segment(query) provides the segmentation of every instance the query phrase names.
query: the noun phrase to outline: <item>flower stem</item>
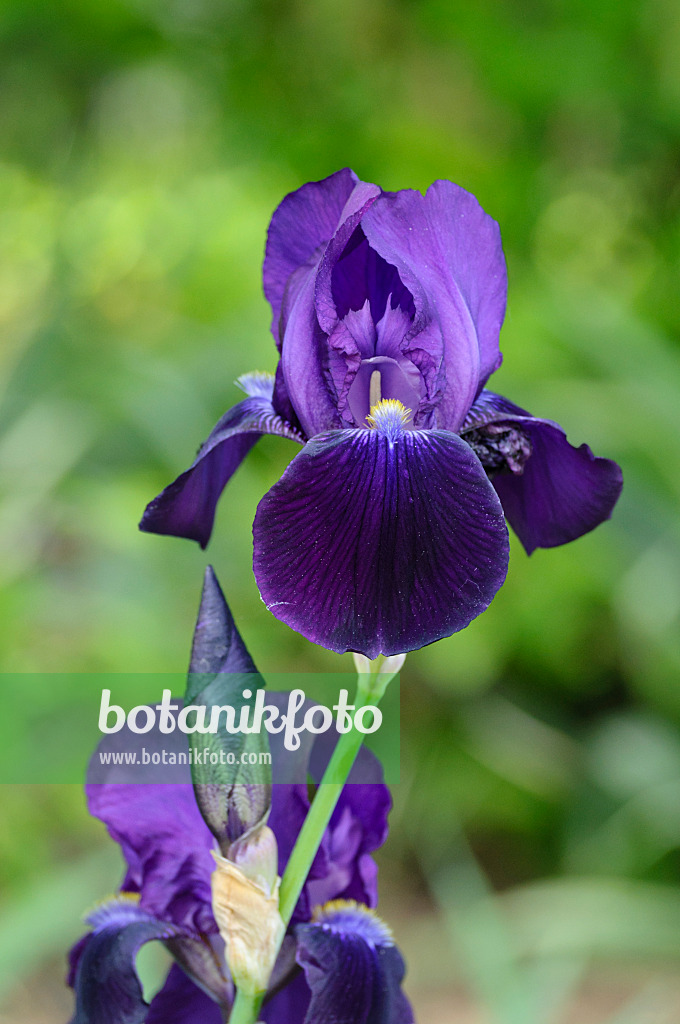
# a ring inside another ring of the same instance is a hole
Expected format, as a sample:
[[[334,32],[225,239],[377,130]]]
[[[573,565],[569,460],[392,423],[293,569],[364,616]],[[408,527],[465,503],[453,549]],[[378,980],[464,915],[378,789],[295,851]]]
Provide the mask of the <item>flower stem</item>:
[[[353,727],[348,732],[341,734],[319,785],[288,862],[281,881],[279,901],[279,912],[284,924],[288,925],[329,822],[363,741],[365,735]],[[391,680],[398,671],[404,656],[386,659],[381,656],[373,662],[356,655],[358,671],[355,710],[368,706],[377,706]],[[250,997],[238,990],[230,1019],[230,1024],[255,1024],[264,996]]]
[[[284,924],[288,924],[342,790],[364,739],[364,735],[353,727],[350,731],[341,734],[314,798],[290,857],[281,881],[279,912]],[[395,673],[380,671],[384,659],[380,658],[373,662],[367,662],[368,671],[358,674],[355,706],[357,710],[366,706],[377,706],[389,682]]]
[[[254,1024],[257,1020],[260,1008],[264,997],[264,992],[257,995],[250,995],[239,989],[236,994],[236,998],[228,1019],[229,1024]]]

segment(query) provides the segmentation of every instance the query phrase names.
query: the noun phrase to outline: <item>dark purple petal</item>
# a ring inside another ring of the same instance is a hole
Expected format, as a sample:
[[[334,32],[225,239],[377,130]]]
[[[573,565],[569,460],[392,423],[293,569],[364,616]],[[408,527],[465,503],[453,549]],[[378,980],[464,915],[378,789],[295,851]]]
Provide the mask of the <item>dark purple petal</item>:
[[[438,386],[441,391],[437,425],[457,431],[481,386],[500,364],[499,333],[505,312],[507,280],[498,224],[483,211],[474,196],[449,181],[436,181],[424,195],[408,190],[382,195],[362,218],[362,228],[372,248],[397,269],[401,279],[415,300],[416,319],[403,350],[417,362],[423,359],[423,348],[437,362],[442,363]],[[426,327],[427,336],[420,336]]]
[[[142,945],[151,940],[167,939],[177,932],[172,925],[156,918],[143,910],[129,898],[117,897],[100,907],[87,918],[94,931],[82,946],[75,975],[76,1008],[71,1024],[144,1024],[148,1007],[143,998],[143,991],[135,970],[135,958]]]
[[[213,837],[202,819],[191,785],[160,785],[94,784],[86,787],[90,813],[105,823],[113,839],[120,844],[128,869],[121,888],[127,891],[141,893],[141,906],[156,917],[173,923],[195,934],[217,932],[211,908],[210,876],[215,864],[210,851],[214,848]]]
[[[377,849],[378,844],[371,846],[361,839],[357,842],[351,828],[353,823],[360,836],[360,822],[353,818],[347,806],[345,789],[334,814],[341,816],[344,827],[342,837],[337,836],[333,821],[328,827],[320,848],[316,853],[292,917],[293,922],[308,921],[312,909],[316,904],[345,895],[353,883],[366,877],[363,893],[373,906],[377,900],[377,869],[367,850]],[[309,809],[309,802],[306,785],[274,785],[268,824],[277,839],[279,847],[279,873],[283,874]]]
[[[303,974],[296,965],[297,975],[279,992],[266,1002],[260,1013],[260,1019],[267,1024],[304,1024],[310,1001],[311,993]]]
[[[405,972],[403,960],[388,931],[382,923],[363,908],[349,904],[345,907],[328,907],[323,911],[318,923],[299,926],[296,932],[298,940],[298,961],[303,968],[312,996],[304,1024],[388,1024],[414,1024],[413,1011],[400,988]]]
[[[122,888],[141,893],[142,906],[192,932],[211,938],[217,930],[212,914],[210,887],[212,836],[202,820],[191,784],[187,765],[173,769],[173,777],[186,776],[186,784],[167,785],[112,783],[90,784],[86,787],[90,811],[106,823],[113,838],[120,843],[128,868]],[[386,839],[390,797],[388,788],[382,784],[381,768],[371,751],[361,750],[354,772],[365,782],[345,786],[293,917],[297,920],[308,920],[312,905],[342,896],[351,897],[373,906],[377,902],[377,869],[370,855]],[[282,875],[310,805],[307,784],[274,784],[269,824],[276,836],[279,850],[279,871]],[[308,766],[310,742],[302,743],[299,757],[282,749],[281,736],[272,736],[273,778],[320,776],[328,755],[319,763],[315,755]],[[124,749],[137,752],[166,748],[177,734],[162,735],[157,731],[141,736],[130,732],[124,740]],[[194,975],[209,981],[212,991],[220,990],[220,978],[207,978],[201,949],[190,947],[189,938],[183,938],[181,951]],[[267,700],[284,710],[287,695],[269,694]],[[105,737],[99,749],[106,748],[115,736]],[[74,967],[80,949],[76,945],[71,959]]]
[[[219,1006],[195,985],[177,965],[173,965],[163,987],[152,1000],[145,1022],[145,1024],[223,1024],[223,1018]]]
[[[371,906],[377,905],[377,866],[368,852],[380,846],[386,836],[386,818],[391,804],[382,791],[372,799],[369,786],[349,786],[349,792],[362,791],[354,794],[357,804],[351,807],[349,799],[340,807],[336,809],[324,839],[321,850],[324,860],[322,872],[317,868],[311,874],[306,886],[306,892],[310,908],[338,898],[354,899]],[[383,833],[377,837],[365,830],[362,811],[366,817],[373,811],[376,821],[381,819],[385,823]],[[362,809],[358,803],[363,798],[368,798],[367,806]],[[322,877],[311,877],[318,872]]]
[[[401,355],[401,344],[409,330],[415,311],[405,312],[400,305],[391,305],[396,301],[394,295],[392,294],[383,314],[376,324],[378,339],[376,347],[376,354],[393,357],[398,360]]]
[[[381,319],[391,299],[397,306],[399,298],[411,312],[408,317],[409,327],[415,311],[411,294],[403,285],[396,268],[385,261],[369,244],[363,230],[358,227],[355,233],[358,244],[346,248],[332,270],[331,280],[334,307],[338,316],[343,317],[352,309],[358,309],[360,303],[368,302],[374,325]]]
[[[343,426],[365,425],[365,417],[369,414],[359,405],[359,420],[355,422],[356,395],[355,386],[358,377],[362,372],[362,360],[357,340],[346,320],[339,322],[327,341],[328,378],[332,384],[335,395],[334,402],[341,417]],[[359,382],[358,391],[362,398],[364,390],[368,396],[368,381]],[[350,396],[354,391],[355,399],[349,404]],[[356,335],[358,323],[353,325]]]
[[[276,616],[311,640],[337,652],[358,651],[371,658],[413,650],[462,629],[487,607],[506,576],[509,543],[500,503],[478,459],[465,442],[451,432],[403,430],[395,441],[376,428],[329,432],[312,439],[259,504],[254,524],[254,570],[264,602]]]
[[[273,311],[272,331],[278,344],[284,332],[279,333],[279,322],[284,295],[291,275],[310,261],[317,263],[318,256],[317,250],[331,239],[339,225],[343,209],[358,181],[356,175],[349,169],[343,169],[320,181],[308,183],[286,196],[274,213],[269,228],[263,270],[264,291]]]
[[[371,252],[359,225],[363,216],[381,194],[381,190],[375,185],[358,182],[342,213],[339,227],[323,253],[316,279],[316,307],[319,323],[325,333],[330,334],[339,320],[351,309],[360,309],[367,298],[373,314],[373,305],[382,304],[375,320],[382,316],[388,296],[392,288],[402,294],[403,288],[396,272],[375,254]],[[346,259],[352,264],[354,255],[360,253],[358,271],[350,271],[348,277],[337,282],[339,267]]]
[[[246,375],[237,381],[250,396],[225,413],[203,445],[191,466],[149,503],[140,522],[140,530],[147,532],[195,539],[205,549],[211,535],[217,503],[226,484],[249,451],[262,434],[276,434],[304,444],[304,439],[294,427],[276,414],[272,404],[273,378],[263,375]]]
[[[304,436],[303,432],[287,391],[283,374],[283,367],[280,359],[275,370],[275,379],[272,398],[272,404],[277,414],[299,431],[300,436]]]
[[[420,407],[423,388],[422,375],[414,363],[402,356],[399,346],[410,327],[410,320],[401,308],[389,305],[377,323],[373,319],[368,298],[359,310],[351,310],[336,325],[327,339],[327,373],[335,393],[335,404],[344,421],[343,425],[364,427],[372,405],[377,401],[370,398],[372,376],[379,371],[380,398],[398,400],[408,409],[415,411]]]
[[[492,481],[499,495],[506,517],[529,554],[538,547],[552,547],[569,542],[590,531],[610,517],[622,487],[621,468],[612,460],[596,457],[585,443],[578,448],[570,445],[562,428],[552,421],[535,418],[503,397],[484,390],[471,410],[464,426],[464,430],[478,430],[490,426],[508,425],[525,435],[531,446],[531,454],[520,472],[503,471],[493,476]]]
[[[73,988],[75,985],[75,980],[78,967],[80,960],[87,945],[92,939],[91,933],[88,932],[79,939],[70,949],[67,956],[67,969],[66,982],[69,987]]]
[[[337,317],[344,318],[349,311],[359,309],[364,302],[368,302],[373,322],[377,324],[390,304],[403,310],[409,325],[415,312],[412,295],[404,285],[396,268],[384,260],[369,244],[363,231],[359,227],[335,264],[331,266],[331,286],[333,305]]]

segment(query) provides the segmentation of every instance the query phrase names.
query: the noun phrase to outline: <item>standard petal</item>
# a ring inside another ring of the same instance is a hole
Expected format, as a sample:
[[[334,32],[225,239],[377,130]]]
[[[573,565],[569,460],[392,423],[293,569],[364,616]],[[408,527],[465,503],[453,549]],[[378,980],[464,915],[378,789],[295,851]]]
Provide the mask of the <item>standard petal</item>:
[[[285,197],[274,213],[269,227],[263,269],[264,290],[273,312],[272,331],[278,344],[283,336],[284,323],[279,334],[281,308],[287,285],[292,274],[311,260],[318,248],[329,241],[337,229],[343,209],[358,180],[354,172],[346,168],[320,181],[308,183]]]
[[[142,531],[197,540],[202,548],[206,547],[211,535],[217,503],[226,484],[247,454],[262,434],[276,434],[304,444],[304,439],[296,428],[277,415],[272,405],[273,378],[266,375],[250,375],[241,379],[240,384],[251,392],[247,398],[228,411],[217,424],[201,448],[191,466],[149,503],[139,524]]]
[[[408,353],[423,348],[422,329],[436,321],[443,343],[444,378],[441,383],[438,425],[457,431],[481,386],[500,364],[499,333],[505,312],[507,283],[506,269],[498,225],[483,210],[474,196],[450,181],[436,181],[424,195],[408,190],[381,196],[362,218],[362,227],[371,246],[389,263],[397,267],[401,279],[414,297],[417,317],[403,352]]]
[[[377,186],[358,181],[342,210],[334,234],[320,256],[319,263],[306,271],[300,271],[291,281],[285,303],[286,312],[281,365],[286,392],[306,435],[310,437],[324,430],[340,425],[337,391],[332,378],[339,371],[332,373],[329,364],[331,354],[327,337],[338,324],[338,316],[331,288],[332,272],[341,254],[365,211],[381,192]],[[345,390],[352,384],[350,377]]]
[[[328,381],[328,341],[318,322],[314,301],[315,289],[315,278],[310,274],[299,292],[289,315],[281,358],[282,375],[286,393],[305,433],[308,437],[341,423],[332,381]]]
[[[83,944],[75,974],[76,1009],[71,1024],[144,1024],[148,1007],[135,968],[135,958],[142,945],[151,940],[168,939],[177,933],[171,924],[159,920],[143,910],[129,897],[116,897],[92,913],[87,920],[94,930]]]
[[[393,267],[388,266],[371,252],[360,227],[361,219],[381,194],[380,187],[359,181],[343,210],[339,227],[323,253],[316,281],[316,307],[320,325],[326,333],[330,333],[340,318],[345,316],[349,309],[360,309],[366,298],[376,300],[375,287],[380,279],[383,286],[387,285],[379,311],[381,316],[390,291],[399,291],[399,298],[404,290]],[[341,272],[338,280],[340,264],[346,265],[345,260],[354,267],[346,278]],[[358,266],[355,266],[354,256],[358,256]]]
[[[339,653],[353,649],[371,658],[414,650],[463,628],[487,607],[506,576],[509,543],[500,503],[478,459],[466,443],[450,432],[404,430],[396,441],[376,428],[329,432],[312,439],[259,504],[254,523],[254,570],[264,602],[275,615],[311,640]]]
[[[144,1024],[223,1024],[223,1018],[218,1005],[196,986],[177,965],[173,965],[163,987],[152,1000]]]
[[[119,784],[102,785],[93,784],[86,787],[89,812],[104,822],[114,840],[120,844],[128,869],[121,888],[127,892],[141,892],[141,906],[156,917],[173,923],[194,934],[209,934],[218,931],[211,910],[210,874],[213,868],[213,838],[200,814],[191,785]]]
[[[586,443],[577,448],[570,445],[562,428],[552,421],[535,418],[503,397],[485,390],[471,409],[463,430],[483,430],[490,425],[497,427],[505,425],[521,432],[530,441],[531,453],[520,472],[503,471],[493,475],[492,482],[501,500],[506,517],[529,554],[538,547],[554,547],[571,541],[590,531],[610,517],[622,488],[622,474],[617,462],[595,456]]]
[[[298,940],[298,961],[302,967],[312,994],[310,1004],[304,1024],[326,1024],[331,1020],[336,1024],[414,1024],[413,1012],[401,988],[405,970],[403,960],[388,931],[380,921],[362,906],[341,903],[323,909],[318,923],[299,926],[296,932]]]

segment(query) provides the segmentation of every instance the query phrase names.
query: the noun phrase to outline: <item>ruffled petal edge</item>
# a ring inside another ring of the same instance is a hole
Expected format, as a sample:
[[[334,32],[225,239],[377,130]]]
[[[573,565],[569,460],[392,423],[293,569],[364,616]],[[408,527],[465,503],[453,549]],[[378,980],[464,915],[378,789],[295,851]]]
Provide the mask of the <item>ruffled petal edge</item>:
[[[515,473],[507,469],[491,475],[492,482],[500,498],[507,519],[529,555],[538,547],[550,548],[570,542],[591,531],[610,517],[621,492],[623,481],[621,468],[614,460],[595,456],[587,443],[577,448],[569,443],[562,427],[550,420],[536,418],[503,397],[485,389],[471,408],[461,431],[463,439],[469,431],[484,432],[488,427],[498,428],[506,425],[524,435],[529,441],[531,453]]]

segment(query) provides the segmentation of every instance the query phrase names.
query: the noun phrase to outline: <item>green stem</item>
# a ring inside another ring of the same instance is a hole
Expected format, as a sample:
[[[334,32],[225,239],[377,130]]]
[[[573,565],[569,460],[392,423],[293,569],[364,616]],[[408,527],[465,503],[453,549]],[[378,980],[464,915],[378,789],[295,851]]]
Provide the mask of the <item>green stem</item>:
[[[281,881],[279,911],[284,924],[288,924],[343,788],[364,739],[364,734],[353,728],[348,732],[341,734],[314,798],[290,857]],[[377,706],[392,676],[388,673],[379,674],[381,658],[371,664],[371,672],[358,675],[355,702],[356,711],[365,706]]]
[[[341,734],[306,817],[281,880],[279,899],[279,914],[287,927],[329,822],[363,741],[365,735],[352,727],[351,731]],[[358,674],[355,702],[356,711],[365,706],[377,706],[395,672],[389,671],[379,672],[384,660],[381,656],[373,662],[367,662],[368,672]],[[255,1024],[264,996],[252,997],[238,990],[228,1024]]]
[[[254,1024],[257,1020],[260,1008],[264,997],[264,993],[256,995],[248,995],[243,990],[239,989],[228,1020],[230,1024]]]

